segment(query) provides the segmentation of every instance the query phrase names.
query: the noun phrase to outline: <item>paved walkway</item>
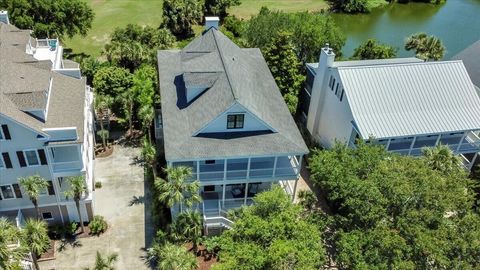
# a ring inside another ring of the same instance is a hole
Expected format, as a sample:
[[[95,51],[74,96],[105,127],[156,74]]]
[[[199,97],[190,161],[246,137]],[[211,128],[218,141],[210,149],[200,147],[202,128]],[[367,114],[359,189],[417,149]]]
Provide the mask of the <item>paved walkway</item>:
[[[77,240],[79,246],[67,245],[64,251],[58,252],[54,261],[44,262],[40,265],[42,269],[75,270],[94,266],[96,252],[99,251],[104,254],[118,253],[118,260],[115,266],[116,270],[129,269],[149,269],[144,260],[145,252],[145,247],[149,245],[154,234],[154,230],[151,225],[149,190],[144,182],[143,166],[138,161],[140,149],[120,146],[116,146],[112,156],[95,160],[95,173],[96,181],[102,182],[103,188],[95,190],[95,214],[104,216],[109,224],[109,228],[106,233],[98,237],[90,237]]]

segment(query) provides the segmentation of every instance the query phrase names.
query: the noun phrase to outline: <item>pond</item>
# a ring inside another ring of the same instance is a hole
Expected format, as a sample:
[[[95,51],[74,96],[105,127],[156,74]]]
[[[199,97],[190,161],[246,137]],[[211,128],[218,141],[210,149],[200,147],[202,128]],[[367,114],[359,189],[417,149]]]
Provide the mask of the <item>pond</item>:
[[[398,4],[391,4],[384,7],[373,10],[370,14],[348,15],[344,14],[335,14],[333,15],[337,25],[342,29],[347,38],[346,44],[342,50],[344,56],[348,57],[352,55],[355,48],[361,43],[370,38],[374,38],[383,43],[386,43],[399,48],[398,55],[401,57],[413,56],[413,52],[407,52],[403,48],[406,37],[417,32],[422,32],[439,37],[442,41],[447,49],[444,59],[448,59],[462,50],[474,42],[480,39],[480,0],[448,0],[445,4],[439,5],[435,5],[420,3]]]

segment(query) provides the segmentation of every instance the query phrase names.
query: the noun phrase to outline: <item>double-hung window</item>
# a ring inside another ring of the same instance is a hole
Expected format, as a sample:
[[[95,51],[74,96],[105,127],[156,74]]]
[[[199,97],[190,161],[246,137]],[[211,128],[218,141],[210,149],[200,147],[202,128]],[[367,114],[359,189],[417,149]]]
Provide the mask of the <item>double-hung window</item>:
[[[6,166],[5,163],[3,156],[4,155],[0,155],[0,170],[3,169],[5,169]]]
[[[5,137],[3,133],[2,129],[0,129],[0,141],[5,140]]]
[[[37,151],[35,150],[26,150],[24,151],[26,162],[27,160],[28,166],[35,166],[40,165],[40,163]]]
[[[0,186],[0,199],[4,199],[5,200],[9,199],[22,198],[22,194],[20,190],[20,188],[18,184],[13,184],[9,185],[6,185]]]
[[[232,114],[227,116],[227,129],[240,129],[244,127],[244,114]]]

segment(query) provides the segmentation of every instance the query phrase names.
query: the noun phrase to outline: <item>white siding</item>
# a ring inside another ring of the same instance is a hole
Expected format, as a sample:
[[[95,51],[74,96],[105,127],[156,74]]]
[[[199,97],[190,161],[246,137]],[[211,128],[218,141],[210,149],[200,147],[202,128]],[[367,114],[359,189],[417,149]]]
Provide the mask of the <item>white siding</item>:
[[[250,112],[245,109],[244,107],[237,103],[231,107],[210,123],[198,133],[231,132],[254,131],[259,131],[270,130],[270,128]],[[244,114],[244,127],[240,129],[227,129],[227,115],[232,114],[236,114],[238,113]]]
[[[344,93],[342,101],[335,94],[336,83],[339,82],[339,93],[343,87],[336,69],[329,69],[329,70],[322,86],[314,84],[313,92],[318,92],[325,91],[323,97],[325,98],[317,103],[312,100],[310,106],[315,105],[318,107],[310,108],[308,118],[314,118],[309,121],[314,121],[314,128],[308,129],[314,138],[325,147],[332,147],[336,140],[343,142],[347,142],[351,134],[353,118],[348,101],[347,95]],[[330,78],[331,74],[335,80],[334,91],[330,90],[329,85]],[[316,114],[309,115],[312,112],[316,112]],[[318,94],[316,98],[320,98]],[[322,87],[322,89],[317,88]]]

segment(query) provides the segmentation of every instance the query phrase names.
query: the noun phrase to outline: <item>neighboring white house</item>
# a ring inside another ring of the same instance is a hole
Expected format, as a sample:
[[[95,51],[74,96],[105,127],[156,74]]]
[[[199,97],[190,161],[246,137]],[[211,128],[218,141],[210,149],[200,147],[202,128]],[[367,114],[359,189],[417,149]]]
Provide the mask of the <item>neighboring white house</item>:
[[[314,139],[322,145],[328,148],[338,141],[354,145],[357,139],[368,140],[374,138],[373,142],[384,145],[390,151],[407,155],[420,155],[422,147],[434,146],[440,144],[446,144],[456,153],[460,154],[467,168],[470,169],[480,149],[479,131],[480,127],[480,99],[462,61],[449,61],[427,62],[414,58],[408,58],[336,62],[334,53],[327,45],[321,52],[319,63],[307,64],[308,76],[303,102],[307,105],[303,107],[302,113],[308,129]]]
[[[33,205],[18,182],[19,178],[37,174],[48,180],[50,185],[39,198],[40,209],[43,219],[51,223],[62,223],[80,220],[74,202],[65,198],[64,192],[69,189],[66,177],[84,174],[88,190],[81,202],[81,212],[87,222],[93,215],[93,135],[92,92],[85,79],[81,77],[78,64],[62,58],[62,47],[57,39],[37,39],[30,37],[30,30],[22,30],[3,22],[8,22],[8,15],[3,11],[0,23],[0,172],[0,216],[8,216],[17,215],[19,210],[26,218],[35,216]]]
[[[308,150],[259,49],[241,49],[217,29],[218,24],[212,23],[217,18],[207,18],[208,27],[201,36],[195,39],[182,50],[158,51],[158,62],[161,98],[161,118],[157,120],[157,137],[164,141],[165,158],[168,166],[187,166],[193,169],[193,178],[201,183],[201,195],[204,202],[198,207],[204,216],[206,226],[229,225],[224,218],[226,210],[251,203],[254,196],[274,184],[282,184],[290,193],[294,193],[297,178],[298,179],[303,156]],[[182,206],[171,209],[174,215]],[[163,130],[163,137],[158,133]]]

